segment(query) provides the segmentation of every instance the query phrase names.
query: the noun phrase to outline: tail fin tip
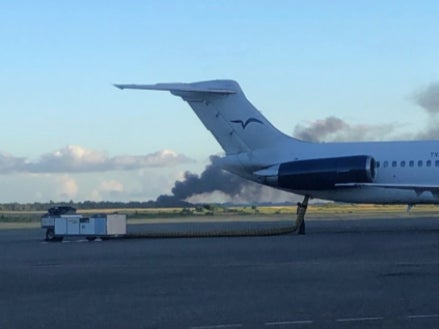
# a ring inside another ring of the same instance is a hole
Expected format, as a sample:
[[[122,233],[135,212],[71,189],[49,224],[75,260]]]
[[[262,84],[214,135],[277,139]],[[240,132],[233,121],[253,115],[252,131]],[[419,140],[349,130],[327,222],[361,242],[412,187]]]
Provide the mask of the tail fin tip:
[[[122,90],[127,89],[154,90],[174,92],[190,92],[197,93],[218,94],[222,94],[224,95],[237,93],[240,89],[238,84],[232,80],[210,80],[212,81],[207,81],[191,83],[169,83],[147,84],[114,84],[115,87]]]

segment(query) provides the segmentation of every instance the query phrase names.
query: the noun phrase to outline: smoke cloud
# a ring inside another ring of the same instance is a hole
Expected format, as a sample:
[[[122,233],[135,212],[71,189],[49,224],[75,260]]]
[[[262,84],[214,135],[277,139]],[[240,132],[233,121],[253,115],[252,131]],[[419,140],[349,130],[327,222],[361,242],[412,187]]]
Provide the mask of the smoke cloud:
[[[370,125],[363,124],[361,125],[352,125],[339,118],[334,116],[331,116],[324,119],[318,120],[306,126],[298,124],[294,129],[293,135],[299,139],[312,142],[331,142],[354,141],[374,141],[381,140],[387,136],[388,140],[394,138],[393,134],[399,126],[396,124]]]
[[[422,108],[427,113],[428,117],[428,122],[426,127],[420,132],[413,137],[416,139],[439,139],[439,82],[431,83],[431,84],[422,90],[417,93],[413,98],[414,102]]]
[[[247,182],[247,181],[237,176],[228,173],[224,171],[216,164],[219,157],[217,156],[211,156],[210,159],[211,162],[200,175],[198,175],[188,172],[184,173],[184,180],[176,182],[172,190],[173,195],[179,199],[184,200],[195,194],[207,193],[215,191],[221,191],[229,195],[236,195]]]
[[[185,172],[183,181],[176,181],[172,191],[172,195],[162,195],[157,198],[156,203],[161,205],[166,204],[175,205],[182,201],[187,201],[191,203],[223,203],[227,202],[236,203],[252,203],[285,202],[295,200],[292,194],[261,185],[244,179],[225,171],[217,164],[219,156],[210,156],[210,163],[200,175],[188,172]]]
[[[295,127],[293,135],[298,138],[307,141],[315,142],[320,141],[327,138],[328,136],[336,134],[342,131],[349,126],[342,120],[334,116],[326,118],[322,120],[318,120],[306,127],[299,124]]]
[[[439,113],[439,82],[431,84],[423,90],[417,93],[414,97],[415,103],[420,106],[427,111],[427,113],[435,115]]]
[[[419,106],[427,115],[427,124],[419,133],[410,134],[398,132],[399,124],[394,123],[378,125],[370,125],[366,124],[356,125],[350,124],[335,116],[331,116],[321,120],[317,120],[308,125],[298,125],[294,128],[293,135],[298,138],[303,140],[317,142],[369,141],[388,140],[415,139],[439,139],[439,82],[435,82],[417,92],[412,98],[415,104]]]

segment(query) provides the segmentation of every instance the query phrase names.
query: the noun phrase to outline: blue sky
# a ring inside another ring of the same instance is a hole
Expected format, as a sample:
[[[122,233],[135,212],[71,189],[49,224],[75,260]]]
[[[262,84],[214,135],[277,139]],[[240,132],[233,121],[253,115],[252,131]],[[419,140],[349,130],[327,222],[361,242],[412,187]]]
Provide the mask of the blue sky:
[[[0,110],[2,114],[2,128],[0,132],[0,185],[9,187],[0,191],[0,202],[57,201],[94,199],[147,200],[169,192],[175,180],[182,177],[184,170],[200,172],[207,163],[209,155],[221,153],[221,149],[185,103],[169,94],[157,92],[121,91],[112,87],[112,83],[188,82],[220,78],[237,79],[253,104],[284,132],[292,135],[297,125],[304,127],[334,115],[354,128],[361,126],[382,133],[368,137],[374,139],[411,138],[428,125],[429,116],[413,101],[414,95],[439,80],[438,58],[439,4],[433,1],[173,1],[13,1],[0,3]],[[135,164],[124,168],[114,166],[124,156]],[[393,127],[386,135],[373,127]],[[97,168],[90,159],[100,159],[103,167]]]

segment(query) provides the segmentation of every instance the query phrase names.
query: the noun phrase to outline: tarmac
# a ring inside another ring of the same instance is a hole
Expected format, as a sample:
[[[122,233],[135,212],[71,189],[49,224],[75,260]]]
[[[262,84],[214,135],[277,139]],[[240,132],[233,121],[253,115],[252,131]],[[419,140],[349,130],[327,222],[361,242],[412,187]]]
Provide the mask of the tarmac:
[[[199,329],[245,328],[439,328],[439,217],[410,217],[400,218],[350,219],[307,219],[307,235],[301,236],[293,234],[261,237],[235,237],[114,240],[89,242],[81,239],[67,239],[61,243],[50,243],[43,241],[44,231],[39,229],[0,230],[0,328],[176,328]],[[160,232],[271,227],[286,225],[275,220],[262,223],[248,221],[244,223],[224,222],[132,225],[128,228],[132,232],[152,231]]]

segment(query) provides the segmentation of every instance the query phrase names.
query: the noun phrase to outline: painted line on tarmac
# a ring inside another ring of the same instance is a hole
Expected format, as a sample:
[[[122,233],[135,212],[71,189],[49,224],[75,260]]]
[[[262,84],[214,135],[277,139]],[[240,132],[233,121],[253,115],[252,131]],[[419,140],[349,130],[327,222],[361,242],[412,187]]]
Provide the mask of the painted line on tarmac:
[[[220,325],[215,325],[199,326],[191,327],[191,329],[222,329],[235,328],[239,328],[243,326],[242,324],[218,324]]]
[[[264,325],[268,327],[281,326],[288,326],[309,324],[313,324],[315,320],[293,320],[289,321],[275,321],[265,322]],[[343,323],[356,322],[379,321],[384,320],[384,317],[378,316],[372,317],[359,317],[339,318],[335,319],[336,322]],[[220,324],[216,325],[196,326],[190,327],[190,329],[222,329],[239,328],[243,327],[243,324]],[[439,318],[439,313],[435,313],[433,314],[418,314],[408,315],[406,318],[410,320]]]
[[[420,314],[418,315],[410,315],[406,317],[409,319],[419,319],[434,318],[438,318],[439,316],[439,314]]]
[[[356,318],[340,318],[336,319],[336,322],[355,322],[370,321],[374,321],[383,320],[383,317],[358,317]]]
[[[295,320],[291,321],[285,321],[271,322],[267,322],[266,321],[265,326],[284,326],[288,325],[305,324],[312,324],[313,322],[313,320]]]

